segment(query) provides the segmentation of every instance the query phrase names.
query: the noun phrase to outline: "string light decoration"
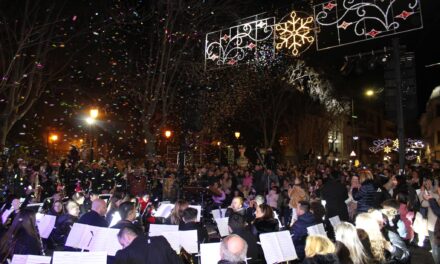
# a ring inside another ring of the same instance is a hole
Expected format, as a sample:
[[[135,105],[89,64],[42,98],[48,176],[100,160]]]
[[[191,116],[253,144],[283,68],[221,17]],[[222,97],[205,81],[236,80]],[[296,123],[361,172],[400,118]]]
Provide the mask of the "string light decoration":
[[[299,17],[295,11],[292,11],[289,15],[287,21],[281,23],[275,24],[276,34],[276,50],[287,49],[290,51],[293,56],[298,56],[309,48],[314,41],[314,38],[312,34],[313,21],[313,17],[309,17],[303,18]]]
[[[257,15],[249,22],[228,28],[212,32],[206,34],[205,45],[205,69],[216,68],[221,68],[231,66],[235,66],[241,63],[250,63],[268,59],[267,57],[273,57],[275,50],[273,43],[275,19],[274,17],[264,18],[262,19]]]
[[[382,151],[383,151],[385,155],[389,154],[394,151],[394,152],[398,152],[399,150],[399,140],[397,139],[391,140],[393,139],[378,139],[373,141],[373,146],[369,148],[370,151],[376,154]],[[425,148],[425,145],[423,141],[416,139],[407,139],[406,144],[405,153],[405,158],[408,160],[412,160],[416,159],[419,155],[418,154],[420,150]]]
[[[420,4],[419,0],[393,0],[389,1],[377,0],[333,0],[320,4],[314,5],[314,17],[316,29],[315,33],[317,50],[321,50],[372,39],[389,35],[411,31],[423,28],[422,18]]]

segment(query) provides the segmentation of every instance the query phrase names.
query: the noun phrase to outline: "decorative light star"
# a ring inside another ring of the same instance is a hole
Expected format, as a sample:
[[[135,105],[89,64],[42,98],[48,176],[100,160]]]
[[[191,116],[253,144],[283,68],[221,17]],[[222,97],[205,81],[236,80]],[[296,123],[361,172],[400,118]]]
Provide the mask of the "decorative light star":
[[[292,11],[289,16],[289,20],[283,23],[276,24],[276,33],[278,37],[276,40],[276,48],[279,50],[284,48],[289,49],[294,56],[298,56],[298,55],[306,50],[310,47],[314,40],[311,29],[313,24],[313,17],[302,18],[297,16],[296,12]]]
[[[388,153],[387,154],[391,153],[392,149],[388,146],[384,147],[384,153]]]
[[[399,148],[399,140],[397,139],[396,138],[393,142],[393,147],[395,148]]]

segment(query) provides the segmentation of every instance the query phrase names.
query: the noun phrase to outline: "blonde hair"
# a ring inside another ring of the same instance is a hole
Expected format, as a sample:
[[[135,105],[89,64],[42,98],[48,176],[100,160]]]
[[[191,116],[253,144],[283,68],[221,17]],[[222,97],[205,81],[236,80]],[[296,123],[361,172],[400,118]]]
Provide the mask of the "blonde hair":
[[[335,246],[327,237],[319,235],[313,235],[307,237],[305,248],[305,253],[306,257],[312,257],[316,255],[324,255],[328,254],[333,253],[336,251]]]
[[[374,260],[382,263],[385,259],[384,252],[385,254],[385,247],[387,242],[384,238],[380,230],[379,224],[376,218],[370,213],[362,213],[357,216],[356,221],[356,227],[365,231],[368,231],[368,235],[371,246],[371,249]]]
[[[373,180],[374,178],[374,177],[370,170],[361,170],[361,172],[360,170],[358,174],[359,176],[359,182],[362,183],[367,180]]]
[[[353,264],[361,264],[368,263],[368,258],[364,251],[365,250],[358,236],[356,228],[353,224],[346,222],[342,222],[336,226],[335,231],[335,237],[337,241],[342,242],[346,246],[349,251],[351,260],[353,261]]]

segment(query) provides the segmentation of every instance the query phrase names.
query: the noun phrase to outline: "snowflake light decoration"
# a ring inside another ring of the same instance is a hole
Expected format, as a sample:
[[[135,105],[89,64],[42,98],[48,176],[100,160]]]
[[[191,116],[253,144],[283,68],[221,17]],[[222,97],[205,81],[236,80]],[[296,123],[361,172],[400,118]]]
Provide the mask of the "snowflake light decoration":
[[[297,56],[308,49],[314,41],[314,37],[312,35],[313,17],[308,17],[304,18],[298,17],[295,11],[292,11],[288,17],[288,19],[286,22],[280,23],[275,26],[277,38],[276,39],[276,49],[280,50],[284,48],[291,50],[292,55]]]

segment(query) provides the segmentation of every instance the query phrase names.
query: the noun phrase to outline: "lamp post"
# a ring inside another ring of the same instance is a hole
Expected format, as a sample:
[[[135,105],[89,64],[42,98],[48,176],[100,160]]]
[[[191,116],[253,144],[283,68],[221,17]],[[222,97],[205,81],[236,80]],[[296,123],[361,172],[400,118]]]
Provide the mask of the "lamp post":
[[[52,151],[54,156],[56,156],[56,143],[59,139],[59,136],[55,133],[51,133],[48,138],[48,142],[53,145]]]
[[[93,130],[93,126],[96,122],[99,115],[99,111],[97,108],[93,108],[89,110],[89,115],[85,120],[88,125],[89,125],[90,141],[90,162],[93,162],[94,158],[94,147]]]
[[[169,154],[168,142],[172,135],[172,132],[170,130],[166,130],[164,133],[164,135],[166,139],[166,159],[168,162]]]

